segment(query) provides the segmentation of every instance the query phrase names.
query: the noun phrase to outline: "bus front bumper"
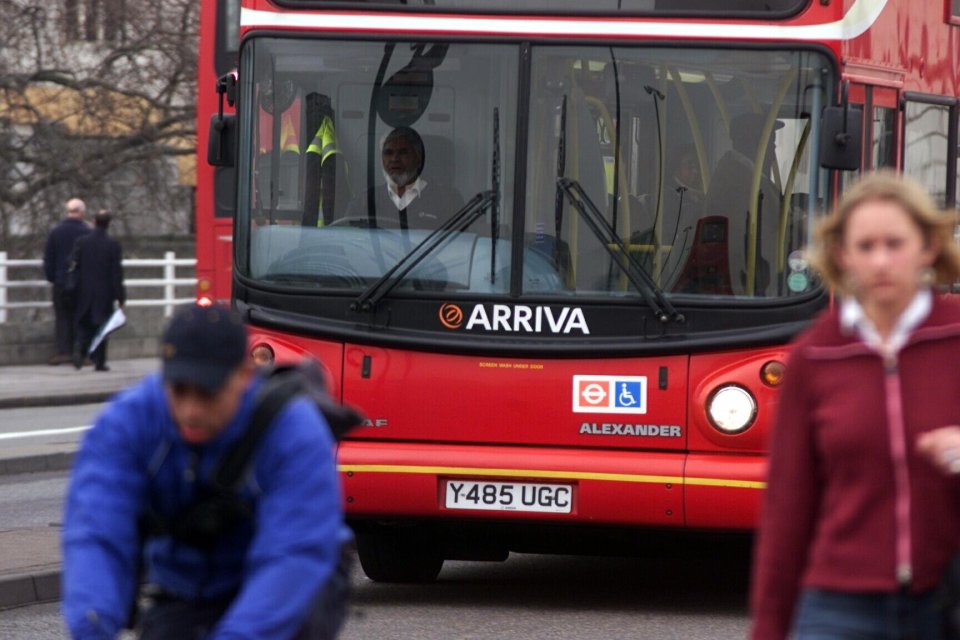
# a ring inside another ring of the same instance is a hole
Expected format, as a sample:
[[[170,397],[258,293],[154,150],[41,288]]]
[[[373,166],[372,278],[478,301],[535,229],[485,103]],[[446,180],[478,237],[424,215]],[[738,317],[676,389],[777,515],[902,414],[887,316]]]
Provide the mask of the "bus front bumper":
[[[348,517],[399,520],[433,518],[461,519],[532,520],[558,523],[738,530],[751,529],[756,525],[766,468],[766,458],[756,455],[676,451],[640,451],[576,449],[519,446],[406,443],[355,440],[342,442],[337,453]]]

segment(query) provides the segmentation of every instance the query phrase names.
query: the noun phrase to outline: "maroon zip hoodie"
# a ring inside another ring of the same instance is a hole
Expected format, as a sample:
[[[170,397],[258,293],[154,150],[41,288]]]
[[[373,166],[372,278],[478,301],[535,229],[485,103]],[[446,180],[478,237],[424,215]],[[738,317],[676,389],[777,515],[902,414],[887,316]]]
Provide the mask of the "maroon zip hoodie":
[[[949,297],[935,295],[930,315],[912,333],[896,358],[885,360],[854,333],[841,330],[837,308],[826,312],[796,341],[790,355],[772,437],[768,480],[754,560],[751,600],[753,640],[773,640],[787,637],[801,588],[867,593],[894,592],[903,587],[918,593],[937,586],[952,555],[960,546],[960,478],[946,478],[917,453],[916,442],[921,433],[943,426],[960,424],[960,303]]]

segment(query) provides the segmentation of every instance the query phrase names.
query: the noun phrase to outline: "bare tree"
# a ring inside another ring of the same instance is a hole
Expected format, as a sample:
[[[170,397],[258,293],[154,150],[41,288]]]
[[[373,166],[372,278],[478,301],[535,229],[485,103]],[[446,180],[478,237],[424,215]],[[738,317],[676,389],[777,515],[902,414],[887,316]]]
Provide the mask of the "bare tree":
[[[82,196],[92,208],[106,207],[120,213],[118,220],[127,233],[188,233],[193,188],[183,182],[194,150],[197,31],[199,4],[196,0],[63,0],[39,4],[32,0],[0,0],[0,246],[35,251],[45,232],[61,215],[62,204],[69,196]]]

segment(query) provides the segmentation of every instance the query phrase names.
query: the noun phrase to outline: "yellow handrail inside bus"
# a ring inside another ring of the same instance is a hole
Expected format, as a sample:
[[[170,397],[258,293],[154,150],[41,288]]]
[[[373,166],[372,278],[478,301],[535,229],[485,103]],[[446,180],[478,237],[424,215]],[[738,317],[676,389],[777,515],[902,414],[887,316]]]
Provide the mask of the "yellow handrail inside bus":
[[[748,221],[747,272],[746,295],[754,296],[757,254],[756,247],[757,235],[758,201],[754,195],[759,193],[764,160],[767,152],[767,142],[773,133],[773,128],[781,105],[790,86],[799,72],[795,69],[785,77],[768,112],[761,135],[754,162],[754,170],[751,183]]]
[[[670,74],[688,120],[701,171],[700,171],[702,191],[706,194],[709,184],[708,172],[706,168],[706,160],[705,147],[697,118],[685,86],[680,77],[679,71],[674,68],[670,68]]]
[[[536,148],[531,150],[531,154],[528,157],[528,167],[533,170],[528,182],[529,193],[536,194],[534,198],[543,193],[543,175],[546,166],[544,148],[547,138],[547,124],[552,122],[552,118],[543,116],[535,119],[534,125],[536,129],[530,139],[536,141]],[[531,208],[534,212],[528,211],[534,216],[533,223],[533,231],[537,232],[537,225],[543,224],[542,217],[546,208],[541,206],[536,206]],[[536,103],[531,99],[531,112]],[[535,160],[531,164],[529,160],[532,156]]]
[[[586,102],[597,110],[605,128],[616,135],[616,130],[606,105],[598,98],[591,96],[585,96]],[[622,207],[618,207],[622,213],[620,237],[628,243],[631,233],[630,224],[631,219],[630,214],[629,197],[622,199]],[[626,175],[622,156],[622,149],[614,140],[615,167],[617,167],[618,183],[622,189],[626,189]],[[628,285],[626,273],[621,270],[619,279],[621,290],[626,290]]]
[[[802,132],[794,157],[781,202],[780,221],[778,236],[778,273],[782,274],[785,268],[786,250],[786,232],[791,200],[796,178],[801,160],[811,129],[811,120],[808,119]]]
[[[744,93],[747,97],[751,105],[753,112],[759,114],[763,112],[762,106],[753,91],[753,87],[743,78],[739,78],[739,84],[743,87]],[[772,168],[773,174],[773,180],[778,189],[781,190],[781,178],[779,172],[779,166],[775,162]],[[778,101],[778,109],[780,101]]]
[[[594,106],[597,110],[604,125],[608,131],[616,133],[615,127],[613,121],[605,104],[598,98],[591,96],[585,96],[587,104]],[[622,227],[621,234],[624,238],[628,237],[631,231],[630,226],[630,220],[629,198],[625,199],[621,210],[625,212],[622,222]],[[618,184],[624,189],[626,189],[626,178],[625,167],[622,157],[617,157],[615,161],[617,168]],[[622,156],[622,149],[614,142],[614,154]]]
[[[730,117],[724,100],[713,76],[709,71],[705,71],[704,74],[706,83],[714,97],[726,130],[729,131],[730,125]],[[704,171],[707,167],[703,166],[701,168],[703,175],[706,175]]]
[[[743,76],[738,77],[738,82],[742,88],[743,92],[751,106],[751,110],[758,114],[762,112],[762,107],[755,95],[752,87]]]
[[[566,158],[573,158],[572,167],[568,167],[567,177],[579,182],[580,155],[579,144],[579,128],[577,106],[575,94],[579,89],[574,68],[574,63],[571,63],[569,71],[571,82],[566,120],[571,134],[567,137],[566,150]],[[579,214],[575,207],[569,204],[565,199],[564,204],[569,211],[570,280],[574,289],[578,286],[577,280],[579,253]]]

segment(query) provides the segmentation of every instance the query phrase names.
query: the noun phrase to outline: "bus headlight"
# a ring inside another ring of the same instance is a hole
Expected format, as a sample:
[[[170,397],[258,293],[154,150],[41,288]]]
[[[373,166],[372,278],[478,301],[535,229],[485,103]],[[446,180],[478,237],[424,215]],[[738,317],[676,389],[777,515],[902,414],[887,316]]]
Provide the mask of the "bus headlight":
[[[756,418],[757,410],[757,403],[751,393],[742,387],[734,385],[727,385],[719,388],[712,393],[707,403],[707,414],[712,426],[722,433],[727,434],[734,434],[742,432],[751,426]]]

